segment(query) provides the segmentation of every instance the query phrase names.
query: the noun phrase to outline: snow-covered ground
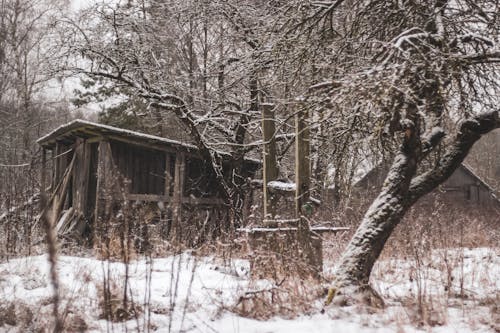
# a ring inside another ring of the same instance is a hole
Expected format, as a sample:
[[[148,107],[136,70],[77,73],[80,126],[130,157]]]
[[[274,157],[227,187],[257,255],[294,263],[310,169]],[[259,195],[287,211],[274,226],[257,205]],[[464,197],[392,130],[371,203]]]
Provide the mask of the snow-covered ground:
[[[277,287],[270,281],[249,279],[249,262],[235,259],[226,264],[214,257],[197,257],[188,253],[154,260],[139,259],[130,263],[128,294],[138,306],[137,315],[128,321],[112,323],[100,318],[103,311],[101,304],[102,299],[103,281],[108,280],[113,295],[122,296],[125,267],[122,263],[101,261],[96,259],[65,256],[59,257],[58,266],[62,302],[60,311],[66,313],[67,331],[82,329],[91,332],[105,332],[146,331],[149,322],[150,331],[163,332],[407,332],[494,332],[498,329],[499,311],[498,307],[500,284],[500,255],[497,249],[468,249],[436,250],[427,260],[389,260],[378,263],[375,269],[373,283],[388,303],[386,309],[369,309],[358,306],[341,308],[329,307],[322,313],[322,298],[318,298],[306,313],[290,319],[275,316],[265,321],[242,317],[234,309],[243,296]],[[0,332],[28,332],[49,329],[51,321],[52,295],[47,258],[43,255],[13,260],[0,264]],[[433,325],[420,323],[423,316]],[[325,267],[327,274],[333,268]],[[419,298],[422,305],[418,313]],[[294,306],[285,302],[281,306]]]

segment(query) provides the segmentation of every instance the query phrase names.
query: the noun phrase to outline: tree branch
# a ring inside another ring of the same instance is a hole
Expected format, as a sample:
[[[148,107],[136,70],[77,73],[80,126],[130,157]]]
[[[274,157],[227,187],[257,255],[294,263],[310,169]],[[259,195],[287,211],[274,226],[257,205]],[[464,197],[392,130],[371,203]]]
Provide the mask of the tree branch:
[[[492,111],[494,112],[485,113],[464,121],[459,126],[459,130],[453,142],[438,162],[435,168],[413,179],[410,186],[405,204],[409,206],[413,205],[416,201],[424,195],[430,192],[452,175],[455,170],[459,167],[476,141],[477,141],[484,135],[495,129],[500,128],[500,111]]]

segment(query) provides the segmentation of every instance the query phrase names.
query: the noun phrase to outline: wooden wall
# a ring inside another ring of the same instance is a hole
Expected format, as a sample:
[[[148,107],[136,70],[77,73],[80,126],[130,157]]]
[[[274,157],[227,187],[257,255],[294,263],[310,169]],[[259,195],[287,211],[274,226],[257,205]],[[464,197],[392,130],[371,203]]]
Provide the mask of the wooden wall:
[[[492,197],[489,189],[475,177],[468,172],[465,168],[461,166],[435,191],[440,197],[440,199],[448,202],[454,205],[469,205],[469,204],[485,206],[493,206],[498,205],[498,201]],[[380,168],[376,168],[354,186],[353,191],[353,197],[358,199],[358,197],[363,198],[374,198],[380,189],[386,176],[385,171]]]
[[[150,194],[163,195],[165,191],[165,183],[166,151],[155,150],[115,141],[111,141],[110,143],[114,162],[120,173],[130,181],[129,193],[136,194]]]
[[[169,237],[180,239],[188,239],[194,243],[202,242],[205,236],[219,234],[229,227],[229,208],[225,205],[218,190],[216,175],[211,172],[207,163],[192,153],[181,150],[176,151],[174,147],[152,148],[103,137],[73,137],[72,139],[66,138],[64,142],[57,142],[53,150],[53,177],[45,176],[45,182],[51,177],[54,189],[63,178],[65,171],[73,159],[73,166],[66,197],[64,209],[72,207],[82,222],[73,230],[92,231],[93,235],[105,234],[106,221],[110,220],[123,206],[124,201],[147,205],[150,203],[168,217],[168,225]],[[242,177],[253,175],[255,170],[249,168]]]
[[[460,166],[452,175],[441,187],[441,188],[449,198],[464,201],[473,204],[477,204],[485,206],[491,206],[497,204],[491,195],[490,190],[475,177],[465,170],[465,169]]]

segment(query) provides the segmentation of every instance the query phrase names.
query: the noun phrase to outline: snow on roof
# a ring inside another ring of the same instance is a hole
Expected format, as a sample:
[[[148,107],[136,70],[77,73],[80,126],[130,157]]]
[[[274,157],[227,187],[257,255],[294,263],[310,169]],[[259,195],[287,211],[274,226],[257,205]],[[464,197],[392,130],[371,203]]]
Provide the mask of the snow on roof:
[[[158,146],[167,146],[179,148],[183,148],[188,151],[197,151],[199,148],[192,144],[135,131],[125,129],[84,120],[80,119],[76,119],[66,124],[60,126],[54,130],[36,141],[39,144],[47,148],[53,147],[58,140],[78,135],[91,137],[92,136],[111,136],[115,138],[126,138],[139,142],[154,144]],[[257,159],[245,158],[245,161],[257,164],[261,164],[261,161]],[[226,152],[218,151],[219,154],[224,155],[230,155]]]
[[[139,141],[145,141],[162,145],[179,146],[189,149],[197,149],[196,146],[178,141],[134,131],[102,124],[80,119],[76,119],[66,124],[60,126],[48,134],[38,139],[37,143],[43,146],[53,146],[58,138],[80,132],[96,135],[112,135],[136,139]]]

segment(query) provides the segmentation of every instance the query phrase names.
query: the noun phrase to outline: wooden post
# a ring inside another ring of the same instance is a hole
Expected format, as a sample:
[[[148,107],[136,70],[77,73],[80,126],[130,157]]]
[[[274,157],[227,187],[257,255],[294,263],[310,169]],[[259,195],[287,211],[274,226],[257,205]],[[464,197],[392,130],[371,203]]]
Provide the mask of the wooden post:
[[[185,167],[185,153],[177,153],[175,163],[174,186],[173,201],[173,218],[172,225],[173,237],[179,239],[180,241],[181,235],[182,205],[182,201],[184,189]]]
[[[46,155],[47,153],[45,148],[42,148],[42,160],[41,181],[41,199],[40,201],[42,210],[45,207],[47,195],[46,193],[47,173],[46,166],[47,168],[46,161]]]
[[[51,148],[50,162],[51,160],[50,185],[50,189],[52,193],[57,185],[56,180],[56,173],[55,148],[53,148],[52,150]]]
[[[307,123],[308,111],[299,111],[295,116],[296,133],[295,150],[295,181],[296,185],[295,206],[295,212],[296,218],[300,218],[303,214],[307,215],[310,213],[308,205],[310,204],[310,152],[309,139],[310,141],[309,128]]]
[[[263,148],[263,190],[264,212],[264,219],[271,219],[275,216],[274,204],[272,196],[269,192],[267,186],[268,182],[277,179],[279,170],[278,170],[276,158],[275,122],[274,112],[273,110],[274,104],[262,104],[262,119],[263,141],[264,141]]]
[[[73,202],[72,206],[77,213],[82,212],[82,197],[84,197],[82,179],[84,175],[83,165],[84,161],[84,152],[83,139],[77,137],[74,148],[75,166],[76,171],[72,179],[72,193]]]
[[[81,172],[82,179],[81,184],[81,192],[82,190],[81,199],[81,209],[82,209],[81,213],[85,216],[88,209],[88,195],[90,179],[90,173],[91,165],[90,167],[91,157],[91,144],[84,142],[83,145],[84,152],[83,155],[83,169]]]
[[[311,173],[310,162],[310,133],[308,121],[308,111],[304,110],[299,110],[295,116],[296,133],[295,150],[295,181],[296,185],[295,202],[295,216],[298,220],[298,224],[297,241],[301,258],[308,267],[306,270],[316,277],[322,272],[322,249],[321,238],[312,236],[309,226],[308,218],[312,213],[312,206],[310,200],[310,177]]]
[[[166,152],[165,165],[165,177],[164,196],[166,197],[170,197],[170,191],[173,177],[172,177],[170,168],[171,160],[171,154],[168,152]]]
[[[105,140],[99,142],[98,150],[97,179],[95,213],[94,231],[95,235],[94,240],[99,240],[100,231],[101,232],[105,231],[103,229],[111,217],[112,201],[112,193],[111,193],[113,181],[111,148],[109,142]]]
[[[61,156],[59,156],[62,152],[62,148],[60,143],[56,142],[55,147],[55,153],[53,157],[54,169],[54,185],[56,185],[59,183],[61,176],[61,165],[60,160],[61,162]]]

